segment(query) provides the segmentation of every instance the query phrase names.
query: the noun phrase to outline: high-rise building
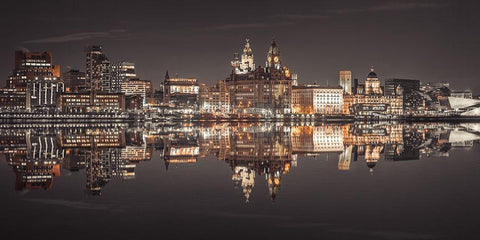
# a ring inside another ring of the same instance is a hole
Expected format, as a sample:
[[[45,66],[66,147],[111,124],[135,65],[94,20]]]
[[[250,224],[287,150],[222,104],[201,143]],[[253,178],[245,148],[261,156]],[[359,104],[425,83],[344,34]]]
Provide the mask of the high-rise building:
[[[133,63],[127,62],[121,61],[123,62],[119,62],[111,64],[110,83],[110,92],[120,92],[123,83],[129,80],[136,78],[135,68],[135,64]]]
[[[380,84],[380,82],[377,75],[374,71],[374,67],[372,65],[371,69],[370,73],[369,73],[365,82],[365,94],[368,95],[382,95],[382,90]]]
[[[53,65],[52,56],[51,52],[42,52],[44,53],[33,52],[15,51],[15,67],[12,74],[9,78],[7,84],[7,88],[16,89],[21,91],[25,91],[29,82],[43,78],[51,78],[53,77],[60,78],[60,65]]]
[[[69,91],[74,92],[78,91],[80,88],[85,87],[86,81],[86,73],[84,72],[78,71],[80,70],[71,69],[70,71],[64,72],[62,78],[64,82],[65,86]]]
[[[102,91],[106,91],[111,92],[110,66],[110,62],[102,50],[102,46],[98,45],[96,46],[90,46],[87,51],[86,58],[86,82],[87,86],[90,90],[95,92]]]
[[[352,75],[351,71],[347,70],[344,70],[339,72],[339,81],[340,87],[341,85],[343,89],[345,94],[350,95],[352,94]]]

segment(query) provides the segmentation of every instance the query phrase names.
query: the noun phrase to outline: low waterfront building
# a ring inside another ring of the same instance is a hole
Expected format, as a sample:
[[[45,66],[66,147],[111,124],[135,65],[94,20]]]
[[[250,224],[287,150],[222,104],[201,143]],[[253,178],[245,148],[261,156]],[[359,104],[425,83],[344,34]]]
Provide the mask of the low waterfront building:
[[[29,111],[33,111],[43,109],[55,109],[59,95],[65,91],[65,87],[63,82],[58,79],[54,77],[52,78],[44,78],[33,80],[27,84],[26,101],[26,109]]]
[[[292,88],[292,114],[316,114],[335,115],[339,115],[343,113],[343,97],[344,89],[341,87],[325,87],[317,85],[300,85]]]
[[[395,116],[402,116],[404,112],[403,109],[403,96],[393,96],[359,95],[345,95],[344,98],[343,114],[347,115],[366,116],[388,117]]]
[[[121,112],[125,111],[125,94],[119,94],[105,93],[101,94],[77,93],[65,93],[60,95],[58,102],[58,107],[61,112],[66,113],[76,113],[99,112]]]
[[[24,91],[19,91],[15,89],[7,88],[5,89],[0,89],[0,109],[3,111],[20,111],[25,110],[26,106],[26,92]]]

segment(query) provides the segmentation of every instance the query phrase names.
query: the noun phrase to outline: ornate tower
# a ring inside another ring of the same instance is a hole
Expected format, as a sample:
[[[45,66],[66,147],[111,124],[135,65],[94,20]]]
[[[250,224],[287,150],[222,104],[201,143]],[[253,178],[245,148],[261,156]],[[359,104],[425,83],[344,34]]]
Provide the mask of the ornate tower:
[[[240,69],[245,73],[251,71],[255,69],[254,59],[253,52],[250,45],[249,41],[251,40],[247,39],[246,38],[246,42],[241,59]]]
[[[272,39],[272,41],[271,45],[267,54],[267,58],[266,67],[274,68],[275,69],[280,70],[281,68],[280,52],[276,44],[275,39]]]

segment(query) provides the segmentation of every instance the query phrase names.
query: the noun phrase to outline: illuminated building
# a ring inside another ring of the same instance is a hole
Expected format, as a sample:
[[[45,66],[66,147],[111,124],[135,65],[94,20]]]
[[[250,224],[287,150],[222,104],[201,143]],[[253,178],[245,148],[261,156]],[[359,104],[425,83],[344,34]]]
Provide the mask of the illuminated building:
[[[52,109],[56,108],[59,95],[65,91],[65,87],[63,82],[58,79],[54,77],[52,78],[43,78],[29,82],[27,86],[26,99],[26,109],[30,111],[43,108],[44,109],[48,108]]]
[[[15,67],[12,74],[9,78],[7,86],[8,88],[15,89],[19,91],[25,91],[27,87],[27,84],[33,80],[37,80],[41,78],[51,78],[53,77],[60,78],[60,65],[53,65],[52,56],[51,52],[45,52],[41,53],[33,52],[15,51]]]
[[[212,88],[205,85],[200,85],[199,104],[199,109],[200,113],[216,114],[214,115],[220,114],[225,116],[230,113],[230,94],[228,91],[225,81],[221,80],[214,86]]]
[[[384,96],[377,76],[372,66],[370,74],[369,73],[365,82],[365,87],[363,91],[360,85],[356,86],[358,92],[354,95],[344,95],[344,101],[343,114],[348,115],[354,115],[357,117],[386,118],[396,117],[404,114],[403,95]]]
[[[179,110],[190,110],[188,112],[192,112],[197,109],[197,104],[199,93],[199,87],[197,79],[191,78],[170,78],[167,71],[164,83],[164,102],[171,105]]]
[[[146,106],[146,101],[147,95],[152,94],[153,92],[152,85],[151,81],[136,79],[132,79],[122,82],[121,87],[121,92],[125,94],[125,96],[131,96],[135,95],[137,96],[141,96],[143,100],[143,106]]]
[[[391,117],[400,116],[404,114],[403,107],[403,96],[389,96],[387,97],[383,96],[361,95],[350,96],[346,95],[344,98],[344,114],[349,115],[353,115],[357,116],[386,118]]]
[[[6,88],[8,89],[0,89],[0,109],[2,110],[9,111],[24,110],[26,107],[26,103],[27,101],[26,96],[26,92],[24,91],[18,91],[15,89],[10,89]]]
[[[461,98],[472,99],[473,97],[472,92],[469,90],[452,90],[450,93],[450,97]]]
[[[324,87],[316,85],[300,85],[292,88],[292,114],[317,114],[334,115],[338,115],[342,114],[343,110],[343,89],[340,87]]]
[[[98,112],[121,112],[125,111],[125,94],[111,94],[105,93],[101,94],[99,93],[95,94],[81,93],[64,93],[59,96],[58,105],[59,110],[64,113],[75,113]]]
[[[377,75],[374,71],[374,67],[372,65],[371,69],[370,73],[369,73],[365,82],[365,94],[368,95],[382,95],[383,93],[380,84],[380,82]]]
[[[288,68],[281,65],[280,53],[274,39],[267,54],[267,67],[258,67],[254,70],[244,73],[238,74],[236,70],[237,66],[232,64],[233,69],[231,75],[226,81],[230,94],[230,100],[232,108],[232,112],[238,116],[254,116],[277,117],[283,117],[283,115],[291,113],[291,108],[292,74]]]
[[[420,93],[419,94],[420,88],[420,80],[402,79],[386,79],[385,82],[385,96],[403,96],[403,105],[404,111],[410,112],[415,111],[419,111],[423,110],[424,106],[424,99]]]
[[[85,87],[86,83],[86,73],[78,70],[71,69],[63,74],[62,79],[65,85],[66,89],[67,91],[67,89],[72,92],[77,92],[80,88]]]
[[[110,62],[102,50],[102,46],[96,45],[98,46],[90,46],[87,51],[86,58],[86,83],[87,87],[92,91],[96,92],[101,91],[106,91],[111,92],[110,66]]]
[[[351,95],[352,93],[352,72],[348,70],[344,70],[339,72],[339,84],[343,89],[345,94]]]
[[[246,39],[246,43],[245,46],[243,50],[243,54],[241,55],[241,59],[238,58],[238,54],[236,52],[234,55],[234,59],[231,63],[234,68],[235,73],[238,74],[244,74],[249,72],[255,69],[254,59],[253,52],[250,46],[250,42],[249,39]]]
[[[110,92],[112,92],[117,93],[122,91],[123,93],[123,83],[136,78],[135,68],[135,64],[133,63],[127,62],[121,61],[123,62],[119,62],[111,64],[110,67],[111,72],[110,75]]]

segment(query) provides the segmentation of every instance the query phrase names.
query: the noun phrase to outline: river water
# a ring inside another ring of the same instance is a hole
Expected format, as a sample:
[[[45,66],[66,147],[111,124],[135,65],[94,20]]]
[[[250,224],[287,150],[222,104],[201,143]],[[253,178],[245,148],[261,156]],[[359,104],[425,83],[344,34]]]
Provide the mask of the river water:
[[[321,124],[244,123],[240,124],[212,124],[204,125],[182,124],[171,126],[150,125],[130,127],[122,125],[100,126],[14,126],[0,129],[0,153],[1,229],[4,236],[12,236],[16,239],[185,239],[189,238],[202,239],[474,239],[479,232],[480,194],[480,124],[421,123],[417,124],[374,123],[366,124]]]

